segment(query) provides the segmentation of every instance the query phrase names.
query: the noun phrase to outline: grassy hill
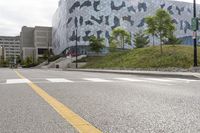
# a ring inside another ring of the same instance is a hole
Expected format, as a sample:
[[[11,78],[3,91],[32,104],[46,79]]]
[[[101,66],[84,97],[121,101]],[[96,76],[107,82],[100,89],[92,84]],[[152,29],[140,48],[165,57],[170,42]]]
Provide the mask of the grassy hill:
[[[123,52],[115,52],[111,53],[104,57],[92,57],[86,58],[87,64],[84,68],[135,68],[166,68],[170,67],[185,68],[189,68],[193,66],[193,47],[191,46],[176,46],[168,45],[163,47],[163,54],[161,55],[159,46],[150,47],[138,49],[134,49],[129,51]],[[198,51],[199,51],[198,56],[198,62],[200,65],[200,48],[199,46]]]

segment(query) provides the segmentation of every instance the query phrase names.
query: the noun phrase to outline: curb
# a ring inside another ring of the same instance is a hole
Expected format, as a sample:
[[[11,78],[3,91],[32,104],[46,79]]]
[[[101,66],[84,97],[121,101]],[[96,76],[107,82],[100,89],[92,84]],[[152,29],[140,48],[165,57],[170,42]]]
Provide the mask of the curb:
[[[66,71],[71,71],[88,72],[105,73],[123,74],[133,75],[148,76],[165,77],[181,78],[198,79],[200,80],[200,73],[196,73],[182,72],[166,72],[150,71],[138,71],[122,70],[109,70],[93,69],[66,69]]]

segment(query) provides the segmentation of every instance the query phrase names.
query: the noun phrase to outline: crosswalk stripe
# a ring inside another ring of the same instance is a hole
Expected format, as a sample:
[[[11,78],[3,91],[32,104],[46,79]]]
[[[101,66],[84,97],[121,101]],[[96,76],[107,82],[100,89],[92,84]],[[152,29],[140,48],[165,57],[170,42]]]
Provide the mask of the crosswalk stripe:
[[[36,79],[35,83],[44,83],[42,82],[46,83],[46,81],[54,83],[65,83],[82,82],[86,81],[95,82],[117,82],[121,81],[134,82],[150,82],[155,83],[153,82],[157,83],[161,82],[176,83],[176,82],[178,83],[183,82],[188,83],[198,81],[200,80],[187,79],[175,78],[159,78],[161,79],[157,78],[137,78],[139,79],[133,78],[127,78],[119,77],[117,78],[104,79],[102,78],[81,78],[81,80],[76,80],[74,81],[70,79],[70,80],[63,78],[44,78],[44,82],[41,78],[39,82]],[[6,84],[17,84],[30,83],[30,80],[28,79],[7,79],[6,82]],[[0,83],[1,84],[5,84],[5,81],[4,83]],[[33,81],[34,83],[34,80]],[[83,80],[85,81],[82,81]]]
[[[165,79],[153,78],[144,78],[145,80],[152,81],[165,82],[173,82],[173,80]]]
[[[54,83],[60,83],[73,82],[73,81],[62,78],[48,78],[45,80],[47,80]]]
[[[183,81],[190,82],[199,81],[197,80],[189,79],[185,79],[175,78],[167,78],[174,81]]]
[[[199,80],[188,79],[184,79],[174,78],[175,79],[170,79],[177,82],[182,82],[189,83],[199,81]]]
[[[7,79],[6,82],[6,84],[19,84],[26,83],[30,83],[30,80],[26,79]]]
[[[141,82],[145,80],[136,79],[128,78],[116,78],[114,79],[125,81],[137,82]]]
[[[113,82],[111,80],[107,80],[98,78],[82,78],[85,80],[95,82]]]

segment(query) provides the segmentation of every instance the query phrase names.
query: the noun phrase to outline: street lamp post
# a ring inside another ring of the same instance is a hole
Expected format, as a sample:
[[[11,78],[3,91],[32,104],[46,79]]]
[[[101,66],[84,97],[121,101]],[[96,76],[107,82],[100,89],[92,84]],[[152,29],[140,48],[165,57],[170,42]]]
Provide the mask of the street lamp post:
[[[78,34],[77,36],[78,32],[77,34],[77,27],[76,29],[76,68],[78,68],[77,56],[78,52]]]
[[[75,45],[76,53],[76,70],[78,67],[78,62],[77,60],[78,56],[77,58],[78,54],[78,34],[77,36],[78,32],[78,16],[77,18],[79,11],[79,7],[77,12],[76,10],[75,24],[76,30],[76,47]],[[77,1],[78,0],[76,0],[76,1]]]
[[[197,67],[198,65],[197,52],[197,29],[199,28],[195,28],[193,29],[194,31],[193,35],[194,33],[193,37],[194,36],[193,38],[194,48],[194,67]],[[193,15],[195,16],[193,16],[195,20],[196,22],[196,27],[198,27],[198,21],[196,21],[197,20],[196,13],[196,0],[194,0],[193,5],[193,10],[194,8]]]
[[[5,55],[5,50],[3,45],[2,48],[2,60],[4,63],[5,59],[5,57],[4,59]]]
[[[0,63],[1,65],[2,61],[3,49],[1,45],[0,46]]]
[[[4,46],[2,45],[1,47],[0,45],[1,53],[0,59],[1,58],[0,60],[3,62],[4,62]]]
[[[47,57],[48,55],[47,60],[48,65],[50,62],[50,50],[49,37],[49,32],[47,32]]]
[[[50,48],[49,44],[49,40],[48,42],[48,65],[50,62],[50,49],[49,46]]]

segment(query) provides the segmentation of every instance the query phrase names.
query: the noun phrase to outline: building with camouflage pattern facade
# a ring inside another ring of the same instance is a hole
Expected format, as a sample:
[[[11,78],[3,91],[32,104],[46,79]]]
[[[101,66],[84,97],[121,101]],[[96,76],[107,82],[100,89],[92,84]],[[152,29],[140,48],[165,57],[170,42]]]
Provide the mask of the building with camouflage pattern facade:
[[[191,25],[191,20],[193,12],[193,7],[192,3],[188,3],[176,1],[168,0],[60,0],[58,8],[53,18],[53,34],[52,38],[53,40],[52,45],[54,54],[59,54],[69,47],[75,46],[76,38],[76,34],[75,30],[78,29],[78,46],[88,46],[88,37],[92,35],[105,38],[105,42],[107,47],[109,46],[109,40],[112,30],[117,27],[121,27],[125,29],[130,32],[133,38],[134,34],[140,30],[145,30],[147,26],[145,23],[144,18],[151,15],[154,15],[157,9],[162,8],[170,13],[176,26],[176,30],[175,35],[180,38],[185,38],[187,42],[189,37],[190,39],[192,34]],[[198,6],[198,14],[199,12],[199,4]],[[149,39],[152,41],[152,38]]]

